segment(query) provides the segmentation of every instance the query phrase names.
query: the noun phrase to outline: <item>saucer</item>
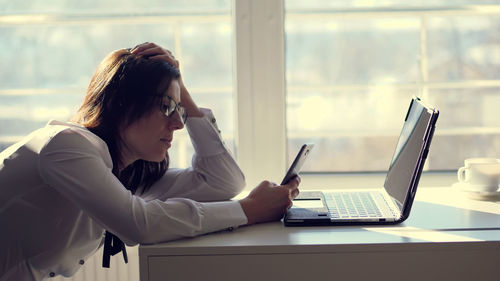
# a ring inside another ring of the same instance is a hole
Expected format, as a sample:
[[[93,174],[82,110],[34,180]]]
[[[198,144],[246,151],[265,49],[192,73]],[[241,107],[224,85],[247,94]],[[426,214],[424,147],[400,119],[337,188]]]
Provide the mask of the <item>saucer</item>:
[[[500,190],[494,191],[482,191],[476,190],[481,188],[481,186],[474,186],[469,184],[458,182],[457,182],[452,185],[452,187],[460,190],[466,193],[469,198],[477,200],[489,200],[493,201],[500,200]]]

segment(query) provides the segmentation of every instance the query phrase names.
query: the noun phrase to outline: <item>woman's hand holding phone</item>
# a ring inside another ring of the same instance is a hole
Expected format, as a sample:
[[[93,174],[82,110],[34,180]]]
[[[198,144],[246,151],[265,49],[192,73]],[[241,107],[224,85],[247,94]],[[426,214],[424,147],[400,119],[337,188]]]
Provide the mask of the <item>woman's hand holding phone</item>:
[[[290,180],[287,184],[278,186],[277,184],[267,181],[263,181],[256,187],[252,191],[247,197],[239,201],[248,220],[247,225],[258,223],[280,220],[286,212],[292,205],[292,201],[299,193],[300,176],[296,176]]]
[[[264,181],[257,186],[247,197],[239,201],[248,219],[248,224],[280,220],[287,211],[292,205],[292,201],[299,195],[299,191],[298,187],[301,180],[298,175],[310,151],[315,146],[312,144],[304,144],[301,148],[282,181],[280,186],[274,183],[268,181]]]

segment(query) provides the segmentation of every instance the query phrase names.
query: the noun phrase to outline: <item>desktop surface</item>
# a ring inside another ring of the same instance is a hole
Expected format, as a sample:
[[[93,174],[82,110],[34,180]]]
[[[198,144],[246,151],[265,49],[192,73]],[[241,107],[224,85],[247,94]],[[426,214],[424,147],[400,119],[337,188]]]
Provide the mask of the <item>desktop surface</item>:
[[[161,280],[166,276],[176,276],[171,280],[189,280],[208,276],[207,280],[251,280],[279,278],[286,278],[292,280],[303,280],[307,275],[326,276],[330,270],[335,269],[337,276],[349,280],[368,278],[373,274],[383,274],[388,265],[394,274],[403,274],[407,271],[414,275],[406,280],[423,280],[432,276],[440,276],[447,279],[453,275],[454,280],[467,280],[482,272],[482,280],[497,280],[500,273],[495,265],[500,259],[500,202],[493,202],[472,200],[463,193],[450,188],[423,188],[418,191],[415,203],[409,218],[401,224],[388,226],[331,226],[309,227],[285,227],[281,222],[277,222],[237,228],[233,231],[224,231],[194,238],[153,245],[143,245],[139,247],[141,280]]]

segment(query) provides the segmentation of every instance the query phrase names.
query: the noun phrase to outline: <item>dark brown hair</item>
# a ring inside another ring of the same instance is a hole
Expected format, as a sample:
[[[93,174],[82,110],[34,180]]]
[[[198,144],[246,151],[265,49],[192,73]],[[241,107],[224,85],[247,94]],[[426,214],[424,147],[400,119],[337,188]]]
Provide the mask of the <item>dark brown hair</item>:
[[[149,59],[145,57],[134,55],[127,49],[123,49],[112,52],[104,58],[97,68],[90,82],[84,101],[73,120],[83,125],[106,142],[113,162],[113,173],[117,176],[127,189],[134,193],[141,185],[144,192],[165,173],[168,167],[168,153],[162,162],[153,162],[142,160],[138,160],[121,171],[117,168],[122,165],[121,153],[122,141],[119,130],[126,127],[146,114],[155,106],[159,106],[162,98],[170,85],[171,81],[180,77],[178,70],[165,61]]]

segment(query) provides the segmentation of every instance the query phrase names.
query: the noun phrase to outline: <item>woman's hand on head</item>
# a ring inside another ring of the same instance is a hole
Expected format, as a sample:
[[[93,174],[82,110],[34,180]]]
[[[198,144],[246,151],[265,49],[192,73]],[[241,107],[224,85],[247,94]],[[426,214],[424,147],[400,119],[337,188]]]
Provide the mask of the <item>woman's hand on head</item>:
[[[146,57],[150,59],[160,60],[164,60],[172,65],[180,71],[179,65],[179,61],[173,56],[172,52],[154,43],[146,42],[135,46],[131,51],[132,54]],[[200,117],[204,116],[204,115],[193,100],[183,82],[182,76],[178,79],[181,92],[181,103],[186,110],[189,117]]]
[[[179,61],[175,59],[171,51],[163,48],[155,43],[145,42],[134,47],[131,51],[132,54],[147,57],[150,59],[164,60],[172,65],[179,70]]]
[[[300,177],[297,176],[291,180],[288,184],[280,186],[277,185],[268,181],[264,181],[254,188],[248,196],[239,201],[248,220],[248,224],[250,224],[280,220],[286,212],[292,205],[292,201],[299,193],[298,187],[300,183]]]
[[[180,64],[178,60],[174,57],[171,51],[164,48],[154,43],[147,42],[140,44],[133,48],[130,52],[135,55],[147,57],[147,58],[157,60],[162,60],[167,62],[176,68],[180,73],[180,67],[179,69]],[[185,88],[182,79],[182,75],[179,81],[181,89]]]

